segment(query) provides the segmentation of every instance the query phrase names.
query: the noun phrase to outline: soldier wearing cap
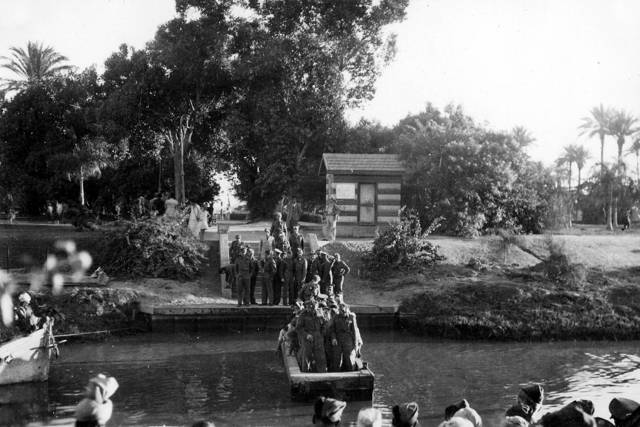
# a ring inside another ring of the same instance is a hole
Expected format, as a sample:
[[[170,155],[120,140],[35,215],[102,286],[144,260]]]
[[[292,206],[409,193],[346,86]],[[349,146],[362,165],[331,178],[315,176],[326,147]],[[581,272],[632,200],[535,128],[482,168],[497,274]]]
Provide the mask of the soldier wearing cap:
[[[284,271],[285,267],[284,262],[283,251],[277,248],[273,250],[274,255],[274,259],[276,263],[276,269],[275,274],[273,278],[273,298],[272,305],[279,305],[281,297],[283,284],[284,284]]]
[[[270,230],[270,234],[274,239],[274,247],[280,248],[282,250],[282,244],[283,235],[286,239],[287,232],[287,228],[286,224],[282,219],[282,215],[279,211],[274,214],[274,219],[271,226]]]
[[[257,277],[260,271],[260,265],[259,261],[255,257],[255,253],[253,249],[249,247],[248,251],[248,255],[251,261],[252,265],[250,280],[250,287],[249,298],[251,306],[256,304],[255,295],[255,289],[257,281]]]
[[[250,305],[250,291],[251,275],[254,268],[253,262],[245,247],[243,247],[240,254],[236,257],[235,266],[235,272],[238,296],[238,306],[246,305]]]
[[[304,239],[302,234],[300,233],[298,225],[293,225],[292,232],[289,237],[289,244],[293,253],[296,254],[299,247],[304,251]]]
[[[320,293],[320,289],[319,285],[320,281],[320,277],[318,275],[314,275],[311,281],[304,284],[301,289],[299,295],[299,299],[304,302],[315,299]]]
[[[332,331],[332,344],[339,347],[341,356],[341,360],[342,370],[347,371],[355,370],[356,366],[356,358],[359,353],[363,343],[357,323],[355,314],[351,312],[348,305],[341,303],[339,306],[339,311],[333,316]]]
[[[326,372],[327,368],[324,344],[323,330],[325,326],[325,321],[323,315],[318,309],[316,303],[312,300],[305,301],[305,308],[298,317],[296,323],[296,332],[298,336],[300,350],[301,368],[302,372]]]
[[[283,305],[288,305],[293,302],[294,298],[292,298],[293,293],[294,281],[294,259],[291,251],[287,251],[283,258],[282,263],[282,275],[283,279],[282,286],[282,299]]]
[[[320,255],[319,274],[321,279],[320,284],[320,292],[329,295],[333,295],[333,285],[332,287],[333,277],[332,271],[333,263],[333,258],[329,257],[327,253],[321,251]]]
[[[306,282],[310,282],[314,275],[320,275],[320,265],[321,261],[320,256],[321,250],[319,249],[312,254],[311,259],[308,263],[307,275]]]
[[[277,272],[277,265],[275,260],[272,254],[271,250],[265,250],[265,256],[263,269],[262,298],[262,305],[273,304],[274,299],[273,290],[273,284],[275,276]]]
[[[335,253],[334,257],[334,261],[332,267],[331,266],[332,274],[333,292],[337,295],[341,301],[343,298],[343,291],[344,277],[350,272],[350,268],[345,262],[341,260],[341,256],[339,253]]]
[[[231,244],[229,249],[229,253],[230,261],[232,264],[236,262],[237,257],[241,255],[241,250],[243,245],[242,242],[241,237],[239,234],[235,234],[235,239]]]
[[[307,262],[303,255],[303,250],[300,248],[298,248],[296,256],[292,261],[293,273],[293,277],[292,284],[290,290],[290,301],[292,305],[296,298],[299,294],[300,290],[306,279],[308,263]]]
[[[339,313],[338,305],[333,296],[325,296],[321,293],[319,297],[320,297],[324,303],[323,313],[325,318],[325,347],[327,359],[327,367],[330,372],[339,372],[341,367],[341,349],[333,339],[334,337],[334,317]]]

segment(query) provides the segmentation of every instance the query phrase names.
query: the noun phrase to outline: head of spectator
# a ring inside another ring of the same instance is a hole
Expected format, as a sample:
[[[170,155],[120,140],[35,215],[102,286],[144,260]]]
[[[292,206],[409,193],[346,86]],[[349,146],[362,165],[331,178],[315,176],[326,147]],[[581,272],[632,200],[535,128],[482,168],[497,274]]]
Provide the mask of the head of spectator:
[[[502,422],[500,427],[528,427],[529,423],[523,418],[519,416],[507,416]]]
[[[236,234],[235,236],[235,240],[238,242],[242,241],[241,240],[241,236],[240,234]]]
[[[299,232],[299,227],[298,225],[294,225],[293,228],[293,230],[294,234],[298,234]]]
[[[438,427],[473,427],[472,423],[466,419],[457,417],[452,417],[451,419],[444,421],[440,424],[439,423]]]
[[[274,218],[277,221],[281,221],[282,219],[282,213],[280,212],[276,212],[275,211]]]
[[[453,418],[462,418],[466,419],[471,422],[474,427],[482,427],[482,422],[481,418],[477,412],[473,408],[469,407],[464,408],[460,409],[455,413]]]
[[[302,248],[297,248],[296,253],[297,257],[300,258],[304,255],[304,252]]]
[[[314,404],[314,414],[312,419],[313,425],[326,426],[339,426],[343,412],[346,407],[346,402],[331,398],[319,397]]]
[[[357,419],[357,427],[382,427],[382,417],[381,413],[378,409],[372,408],[366,408],[359,411]]]
[[[334,256],[335,261],[339,262],[340,260],[341,262],[341,255],[339,253],[335,253]]]
[[[595,418],[591,415],[584,412],[581,407],[570,404],[556,411],[544,415],[540,420],[538,424],[544,427],[598,427]]]
[[[311,282],[315,284],[319,284],[321,280],[319,274],[318,276],[317,274],[312,276]]]
[[[447,407],[445,409],[444,419],[447,420],[451,419],[455,414],[457,412],[461,409],[466,408],[470,406],[467,400],[463,398],[463,400]]]
[[[247,252],[248,252],[248,254],[250,257],[254,257],[255,253],[254,249],[250,248],[249,248]]]
[[[419,405],[415,402],[409,402],[407,403],[403,403],[399,405],[395,405],[392,409],[393,418],[392,419],[392,426],[399,427],[413,427],[418,425]]]

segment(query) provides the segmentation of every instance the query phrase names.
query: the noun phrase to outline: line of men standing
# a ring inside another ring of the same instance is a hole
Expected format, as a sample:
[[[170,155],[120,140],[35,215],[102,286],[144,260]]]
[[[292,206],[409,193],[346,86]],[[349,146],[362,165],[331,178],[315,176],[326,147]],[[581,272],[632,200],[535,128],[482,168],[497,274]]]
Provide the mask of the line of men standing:
[[[319,276],[320,292],[327,295],[333,295],[342,302],[344,278],[351,270],[337,252],[333,257],[326,253],[318,250],[308,260],[304,255],[304,239],[297,225],[293,225],[293,232],[286,238],[281,237],[286,226],[277,214],[269,236],[277,235],[264,251],[264,259],[256,258],[254,250],[243,243],[240,235],[236,235],[230,247],[230,255],[232,270],[232,278],[237,284],[239,306],[257,304],[255,297],[255,289],[260,277],[262,288],[262,305],[294,305],[305,283],[310,282],[315,275]]]

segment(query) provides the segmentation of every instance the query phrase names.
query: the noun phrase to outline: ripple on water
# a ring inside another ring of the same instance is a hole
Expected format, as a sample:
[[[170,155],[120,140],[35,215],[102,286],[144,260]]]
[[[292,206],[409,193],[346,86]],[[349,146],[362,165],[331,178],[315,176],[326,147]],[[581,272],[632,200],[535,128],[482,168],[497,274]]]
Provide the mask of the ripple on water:
[[[48,400],[48,408],[56,411],[52,419],[48,411],[21,409],[28,419],[45,423],[61,422],[78,401],[88,378],[100,372],[115,376],[121,385],[113,399],[116,408],[112,425],[188,425],[196,419],[211,419],[218,425],[279,425],[290,426],[309,425],[311,418],[311,404],[291,402],[283,367],[274,356],[274,339],[272,334],[227,336],[157,335],[126,338],[115,342],[66,346],[60,360],[53,364],[47,391],[41,392]],[[364,354],[376,376],[373,405],[382,411],[387,424],[391,417],[391,406],[400,402],[415,400],[420,404],[423,425],[437,425],[446,406],[466,397],[483,417],[487,426],[496,425],[507,407],[513,403],[520,387],[531,382],[545,383],[549,410],[558,407],[576,398],[589,398],[595,402],[597,414],[606,416],[608,401],[615,395],[638,396],[639,343],[579,342],[525,344],[521,343],[476,343],[424,340],[402,334],[377,334],[365,334]],[[344,416],[345,426],[355,421],[358,410],[371,404],[366,402],[350,402]]]

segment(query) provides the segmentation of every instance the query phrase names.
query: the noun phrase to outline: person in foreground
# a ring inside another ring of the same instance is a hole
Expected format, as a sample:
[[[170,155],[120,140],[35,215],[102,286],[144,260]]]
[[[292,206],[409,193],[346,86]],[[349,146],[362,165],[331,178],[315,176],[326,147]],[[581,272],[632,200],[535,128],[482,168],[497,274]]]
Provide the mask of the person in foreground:
[[[419,405],[415,402],[409,402],[407,403],[403,403],[399,405],[395,405],[392,409],[393,418],[392,419],[392,426],[397,427],[420,427],[420,424],[418,420],[419,410]]]
[[[342,414],[347,404],[343,401],[331,398],[319,397],[314,404],[314,413],[312,419],[313,426],[337,426],[341,423]]]
[[[118,383],[115,378],[106,376],[99,373],[96,377],[90,379],[85,391],[85,397],[77,406],[75,412],[76,422],[75,427],[104,427],[111,417],[113,410],[113,404],[110,398],[118,388]]]

